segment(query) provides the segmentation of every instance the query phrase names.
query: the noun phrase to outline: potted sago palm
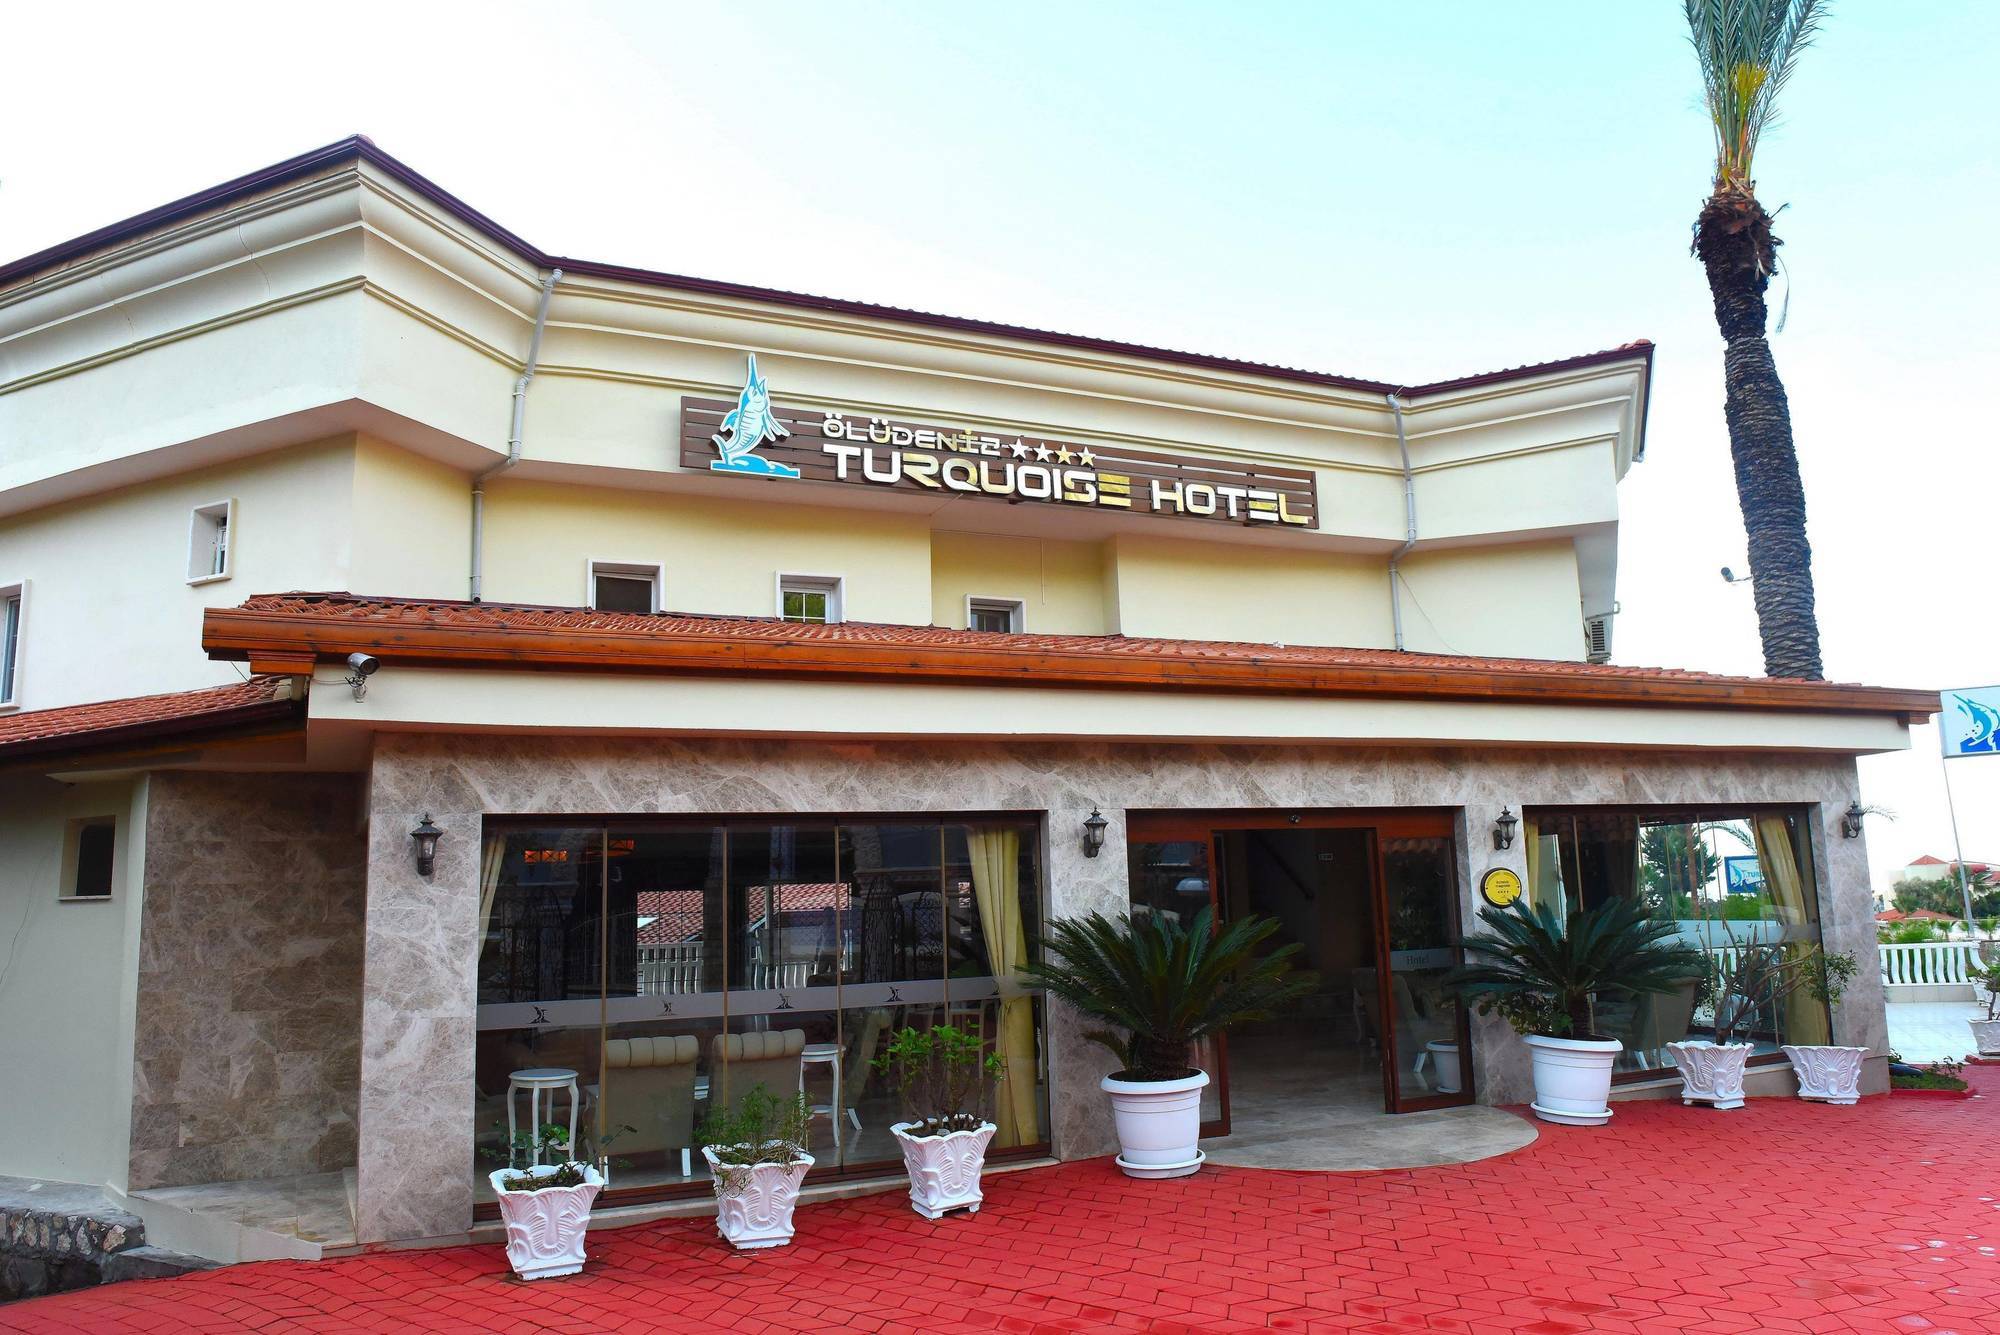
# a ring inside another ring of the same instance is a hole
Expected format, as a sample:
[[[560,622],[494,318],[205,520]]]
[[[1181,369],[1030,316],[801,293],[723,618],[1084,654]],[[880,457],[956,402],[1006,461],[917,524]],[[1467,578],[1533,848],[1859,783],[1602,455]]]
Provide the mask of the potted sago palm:
[[[1858,1102],[1861,1070],[1868,1048],[1829,1044],[1786,1044],[1782,1049],[1794,1069],[1800,1099],[1850,1106]],[[1858,966],[1851,952],[1828,953],[1818,947],[1810,947],[1797,966],[1798,990],[1827,1008],[1829,1022]]]
[[[605,1181],[595,1166],[570,1158],[567,1128],[551,1124],[517,1136],[516,1153],[525,1153],[532,1166],[518,1170],[510,1166],[492,1171],[488,1177],[503,1221],[509,1264],[520,1279],[529,1280],[578,1273],[584,1262],[584,1242],[593,1203]],[[558,1152],[559,1162],[544,1165],[540,1161],[550,1151]]]
[[[1598,1125],[1611,1118],[1608,1099],[1614,1063],[1623,1043],[1595,1032],[1595,998],[1670,993],[1701,974],[1700,953],[1671,943],[1678,933],[1674,922],[1650,918],[1643,904],[1615,898],[1592,910],[1563,915],[1549,905],[1484,908],[1479,917],[1486,931],[1460,942],[1468,960],[1446,978],[1454,993],[1483,1015],[1499,1013],[1521,1035],[1532,1056],[1535,1097],[1531,1108],[1541,1120],[1572,1125]]]
[[[904,1157],[913,1209],[931,1220],[956,1209],[976,1214],[982,1202],[981,1176],[986,1150],[998,1128],[983,1116],[986,1095],[1005,1070],[1004,1058],[984,1052],[980,1037],[950,1025],[938,1025],[923,1029],[907,1027],[896,1033],[873,1065],[893,1081],[908,1120],[890,1126]]]
[[[1983,1059],[2000,1060],[2000,958],[1968,967],[1968,974],[1976,989],[1976,997],[1984,1001],[1984,1017],[1968,1020],[1974,1036],[1977,1056]]]
[[[779,1099],[760,1083],[749,1091],[734,1110],[724,1106],[705,1120],[699,1134],[717,1201],[717,1230],[733,1247],[746,1250],[786,1245],[794,1235],[793,1216],[800,1184],[815,1162],[807,1150],[811,1111],[803,1092]]]
[[[1085,1036],[1113,1051],[1121,1065],[1099,1085],[1110,1096],[1120,1149],[1116,1163],[1134,1178],[1173,1178],[1196,1172],[1206,1156],[1199,1150],[1200,1096],[1210,1077],[1190,1063],[1194,1044],[1243,1021],[1266,1018],[1276,1008],[1314,989],[1316,976],[1293,971],[1292,958],[1302,948],[1294,942],[1260,955],[1257,948],[1279,928],[1272,919],[1249,915],[1218,928],[1206,906],[1185,923],[1161,913],[1111,919],[1102,914],[1055,921],[1044,940],[1044,959],[1023,969],[1024,978],[1075,1008],[1098,1026]]]

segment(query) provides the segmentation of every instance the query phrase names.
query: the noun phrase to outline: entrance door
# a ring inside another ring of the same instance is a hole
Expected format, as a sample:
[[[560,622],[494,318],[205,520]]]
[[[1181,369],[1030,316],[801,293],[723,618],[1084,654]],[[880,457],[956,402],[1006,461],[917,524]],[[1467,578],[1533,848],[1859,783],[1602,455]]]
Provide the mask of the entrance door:
[[[1469,1027],[1464,1010],[1443,991],[1442,977],[1457,961],[1456,853],[1450,812],[1266,812],[1131,813],[1128,838],[1131,900],[1135,914],[1163,913],[1184,919],[1209,906],[1220,923],[1252,912],[1280,921],[1272,945],[1298,941],[1301,965],[1320,974],[1320,987],[1273,1021],[1241,1027],[1229,1040],[1206,1044],[1192,1059],[1212,1075],[1202,1103],[1204,1136],[1226,1135],[1242,1117],[1256,1117],[1261,1104],[1363,1102],[1390,1113],[1471,1103]]]

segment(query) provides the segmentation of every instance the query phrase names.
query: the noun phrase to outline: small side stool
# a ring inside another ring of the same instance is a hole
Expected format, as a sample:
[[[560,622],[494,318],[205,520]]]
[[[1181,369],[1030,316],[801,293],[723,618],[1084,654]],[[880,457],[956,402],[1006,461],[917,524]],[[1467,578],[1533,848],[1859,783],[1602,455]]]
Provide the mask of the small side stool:
[[[837,1120],[838,1109],[842,1101],[842,1052],[838,1043],[816,1043],[805,1045],[801,1052],[800,1079],[800,1093],[804,1094],[805,1066],[812,1064],[831,1064],[832,1104],[810,1106],[813,1115],[827,1115],[830,1120]],[[855,1130],[859,1131],[861,1127],[857,1111],[851,1106],[847,1106],[846,1114]]]
[[[516,1093],[525,1090],[530,1100],[529,1125],[534,1144],[530,1151],[531,1167],[542,1166],[540,1136],[540,1129],[544,1122],[544,1111],[550,1119],[554,1114],[554,1102],[557,1090],[566,1090],[569,1098],[569,1109],[567,1154],[574,1159],[577,1155],[576,1134],[579,1103],[577,1071],[567,1068],[531,1068],[512,1072],[509,1077],[508,1104],[508,1141],[510,1166],[516,1154],[517,1118]],[[542,1101],[546,1092],[546,1111]]]

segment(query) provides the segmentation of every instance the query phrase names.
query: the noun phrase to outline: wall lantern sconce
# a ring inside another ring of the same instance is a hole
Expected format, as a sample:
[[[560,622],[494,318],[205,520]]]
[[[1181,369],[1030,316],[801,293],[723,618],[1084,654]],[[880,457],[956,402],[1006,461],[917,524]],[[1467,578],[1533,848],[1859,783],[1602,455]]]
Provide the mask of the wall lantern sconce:
[[[1108,822],[1102,815],[1098,808],[1094,807],[1091,813],[1084,823],[1084,831],[1083,846],[1086,857],[1095,858],[1103,847]]]
[[[433,823],[430,814],[426,812],[418,826],[410,832],[416,847],[416,866],[419,875],[428,879],[433,873],[436,847],[443,830]]]
[[[1850,839],[1859,838],[1863,832],[1863,823],[1866,811],[1855,799],[1842,815],[1841,830],[1843,837]]]
[[[1503,806],[1503,811],[1495,821],[1493,833],[1493,847],[1497,850],[1506,850],[1512,847],[1519,819],[1513,815],[1508,807]]]

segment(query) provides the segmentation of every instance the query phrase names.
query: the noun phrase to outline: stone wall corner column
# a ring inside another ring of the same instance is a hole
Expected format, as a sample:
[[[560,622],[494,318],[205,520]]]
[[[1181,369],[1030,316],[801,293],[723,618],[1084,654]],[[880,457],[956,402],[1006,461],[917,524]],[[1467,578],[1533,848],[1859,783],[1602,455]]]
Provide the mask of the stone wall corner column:
[[[1819,875],[1820,942],[1828,954],[1852,953],[1857,968],[1833,1014],[1834,1042],[1868,1048],[1872,1057],[1880,1057],[1888,1051],[1887,1021],[1865,835],[1850,840],[1841,834],[1842,816],[1850,803],[1858,800],[1858,777],[1850,760],[1845,768],[1843,788],[1829,794],[1807,814],[1808,840]],[[1864,1065],[1863,1093],[1882,1092],[1887,1086],[1886,1062],[1871,1060]]]
[[[1050,920],[1101,912],[1113,918],[1130,912],[1127,860],[1127,813],[1102,796],[1066,792],[1048,810],[1047,914]],[[1117,1140],[1107,1097],[1097,1085],[1117,1064],[1107,1049],[1083,1037],[1088,1026],[1074,1009],[1052,998],[1046,1003],[1052,1154],[1068,1161],[1116,1152]],[[1103,846],[1095,858],[1084,855],[1082,830],[1093,808],[1100,805],[1108,823]]]
[[[370,784],[362,998],[356,1213],[356,1240],[362,1244],[463,1234],[472,1223],[478,888],[483,805],[447,760],[387,748],[378,751]],[[443,831],[431,877],[418,876],[410,831],[427,811]]]
[[[1503,850],[1494,849],[1493,830],[1503,808],[1510,808],[1518,818],[1523,805],[1517,794],[1484,794],[1483,800],[1467,802],[1459,832],[1462,883],[1459,894],[1460,931],[1466,936],[1480,932],[1479,913],[1484,904],[1479,891],[1480,880],[1493,868],[1504,867],[1515,872],[1526,886],[1525,822],[1515,827],[1513,847]],[[1484,1105],[1529,1103],[1533,1095],[1532,1065],[1528,1050],[1508,1023],[1496,1016],[1472,1014],[1470,1018],[1475,1098]]]

